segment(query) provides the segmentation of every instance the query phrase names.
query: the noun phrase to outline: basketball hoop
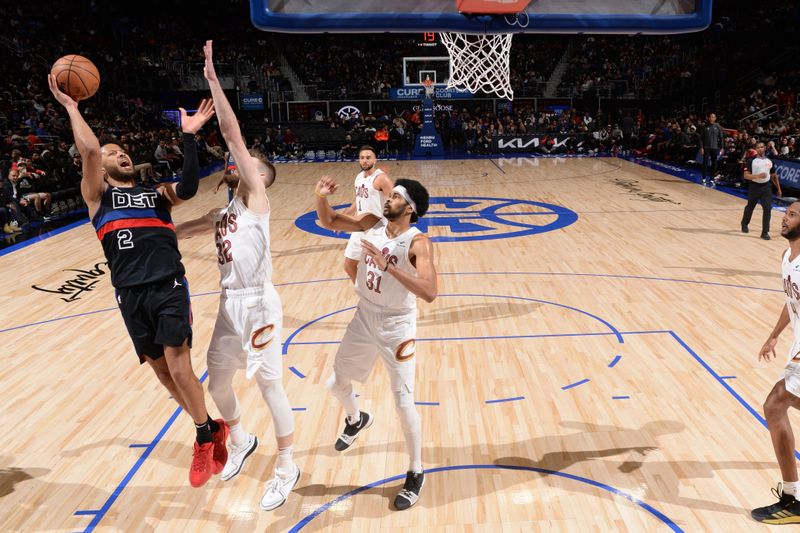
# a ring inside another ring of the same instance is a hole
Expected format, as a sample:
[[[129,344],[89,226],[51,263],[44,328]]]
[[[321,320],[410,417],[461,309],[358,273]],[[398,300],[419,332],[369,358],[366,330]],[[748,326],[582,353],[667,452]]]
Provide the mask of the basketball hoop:
[[[452,71],[447,87],[465,90],[475,93],[481,91],[495,94],[501,98],[513,100],[513,91],[510,81],[510,51],[513,33],[491,34],[475,34],[445,32],[440,34],[442,42],[447,49],[451,61]],[[504,15],[507,25],[514,26],[527,27],[529,20],[526,9],[531,0],[456,0],[457,9],[462,13],[469,15]]]

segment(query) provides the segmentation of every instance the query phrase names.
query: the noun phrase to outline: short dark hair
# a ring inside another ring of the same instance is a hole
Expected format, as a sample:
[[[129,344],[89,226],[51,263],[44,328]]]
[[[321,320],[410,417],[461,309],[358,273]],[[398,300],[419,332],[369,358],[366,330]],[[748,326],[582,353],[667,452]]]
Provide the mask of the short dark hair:
[[[365,144],[366,145],[362,145],[359,149],[359,154],[363,151],[369,151],[373,152],[374,155],[377,155],[377,153],[373,147]]]
[[[421,183],[415,180],[401,178],[395,181],[395,185],[404,187],[416,205],[416,213],[412,213],[410,221],[415,222],[421,217],[425,215],[429,207],[429,193]]]

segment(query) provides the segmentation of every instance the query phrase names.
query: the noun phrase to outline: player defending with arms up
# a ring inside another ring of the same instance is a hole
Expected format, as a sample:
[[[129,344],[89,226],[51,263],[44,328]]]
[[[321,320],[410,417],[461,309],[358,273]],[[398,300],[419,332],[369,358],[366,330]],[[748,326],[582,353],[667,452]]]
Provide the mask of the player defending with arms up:
[[[340,452],[350,447],[359,434],[373,423],[373,418],[368,412],[359,411],[351,380],[363,382],[367,379],[379,353],[390,377],[391,387],[410,458],[409,467],[403,488],[393,501],[397,510],[408,509],[418,501],[424,478],[421,453],[421,425],[414,401],[415,365],[416,301],[419,297],[430,303],[438,296],[438,288],[432,241],[410,224],[426,213],[429,202],[428,191],[418,181],[403,179],[397,181],[384,205],[382,219],[372,223],[364,217],[358,218],[335,212],[326,199],[338,187],[332,179],[323,176],[316,186],[316,208],[319,219],[324,227],[335,230],[364,232],[361,244],[363,253],[357,267],[355,287],[360,298],[355,316],[349,324],[334,361],[334,372],[326,385],[346,410],[345,428],[335,444],[335,449]]]
[[[140,362],[147,362],[170,394],[194,420],[197,434],[189,477],[192,486],[199,487],[206,483],[213,473],[219,473],[227,461],[226,439],[229,431],[222,421],[211,420],[206,409],[202,387],[192,368],[190,354],[192,335],[192,320],[188,289],[171,215],[172,207],[194,196],[198,187],[199,162],[196,151],[195,134],[214,113],[212,101],[203,101],[195,115],[189,117],[181,108],[181,122],[185,158],[181,181],[154,188],[138,182],[139,174],[128,155],[116,143],[102,146],[82,116],[75,101],[59,89],[53,77],[49,76],[49,87],[56,99],[68,112],[76,145],[82,157],[81,192],[109,265],[119,307]]]
[[[794,339],[780,380],[774,385],[764,404],[764,413],[783,480],[773,492],[779,499],[778,503],[751,510],[752,519],[768,524],[800,524],[800,485],[796,460],[794,456],[795,440],[788,415],[789,407],[800,408],[800,202],[794,202],[786,210],[782,223],[781,235],[789,241],[789,248],[784,253],[782,259],[782,273],[785,302],[776,325],[759,353],[759,359],[769,360],[776,357],[775,348],[780,333],[791,323]]]
[[[234,113],[216,76],[212,58],[212,42],[208,41],[205,47],[205,73],[216,106],[222,134],[235,162],[236,172],[224,174],[223,179],[236,193],[226,208],[214,210],[205,217],[177,226],[180,237],[215,232],[215,236],[222,290],[217,318],[208,353],[209,390],[219,410],[230,427],[231,445],[228,462],[222,473],[222,480],[229,480],[239,473],[245,460],[258,446],[257,438],[243,429],[241,422],[240,405],[232,387],[232,380],[238,369],[245,369],[248,379],[254,376],[263,397],[272,414],[279,454],[273,478],[269,482],[260,503],[261,509],[272,510],[283,504],[299,478],[301,472],[292,459],[294,422],[290,406],[282,384],[281,332],[282,328],[282,310],[280,298],[272,283],[269,218],[271,209],[266,190],[275,180],[275,167],[262,157],[254,157],[248,152]]]

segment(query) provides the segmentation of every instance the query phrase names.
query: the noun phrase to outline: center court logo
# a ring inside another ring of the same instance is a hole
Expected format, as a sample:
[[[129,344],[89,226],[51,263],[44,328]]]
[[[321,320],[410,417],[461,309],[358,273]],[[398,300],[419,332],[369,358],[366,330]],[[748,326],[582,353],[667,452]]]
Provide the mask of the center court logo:
[[[572,224],[578,220],[578,214],[562,206],[525,200],[481,197],[431,197],[429,210],[427,214],[417,222],[416,226],[435,242],[455,242],[500,239],[525,236],[548,232],[563,228]],[[350,236],[346,233],[330,231],[320,226],[314,210],[297,218],[294,223],[299,229],[313,234],[344,239]],[[334,208],[341,209],[350,204],[342,204]]]

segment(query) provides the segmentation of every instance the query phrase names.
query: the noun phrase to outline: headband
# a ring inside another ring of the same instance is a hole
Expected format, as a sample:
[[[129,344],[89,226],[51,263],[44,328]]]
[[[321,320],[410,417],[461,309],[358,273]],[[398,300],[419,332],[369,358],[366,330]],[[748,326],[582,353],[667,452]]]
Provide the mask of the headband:
[[[413,212],[417,214],[417,208],[415,202],[412,200],[405,187],[401,185],[396,185],[392,190],[402,196],[407,203],[411,206]]]

